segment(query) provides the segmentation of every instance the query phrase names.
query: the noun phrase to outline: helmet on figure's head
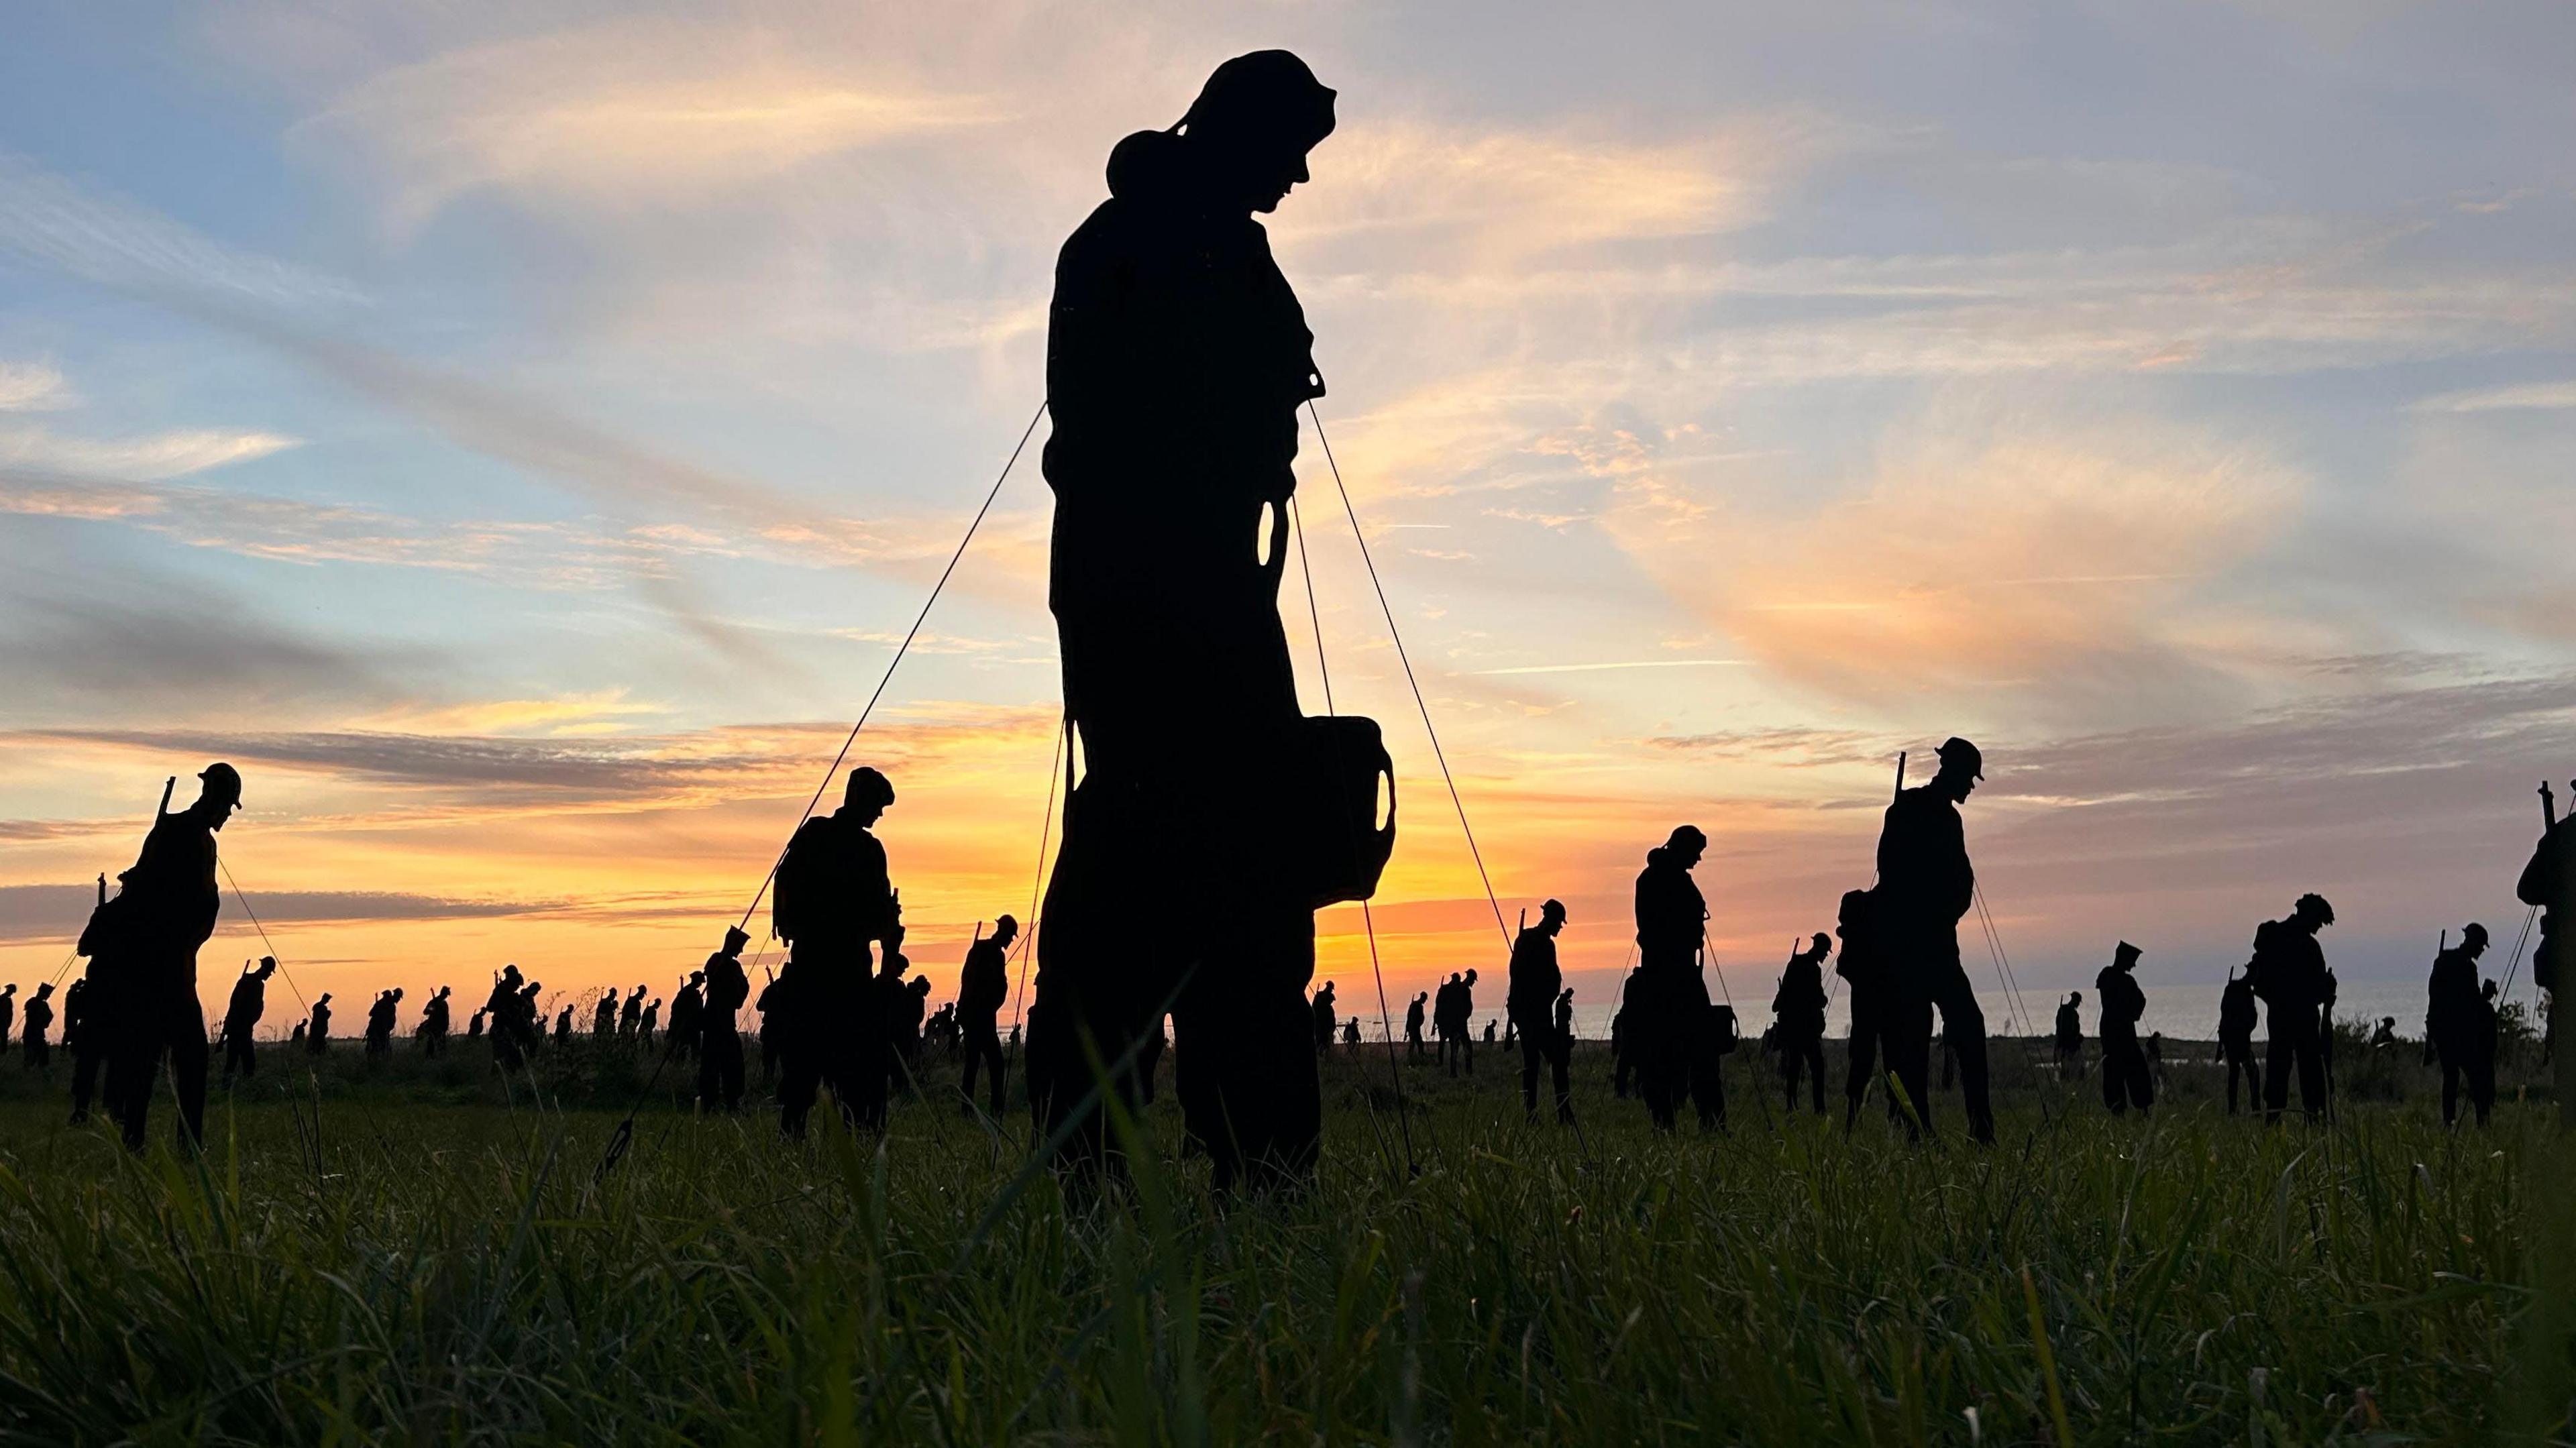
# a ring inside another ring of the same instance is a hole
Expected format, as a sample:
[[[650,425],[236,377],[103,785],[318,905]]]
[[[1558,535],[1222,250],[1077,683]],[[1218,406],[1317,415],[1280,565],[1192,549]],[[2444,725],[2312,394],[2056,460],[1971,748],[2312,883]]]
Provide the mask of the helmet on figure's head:
[[[2480,923],[2472,922],[2464,927],[2462,934],[2464,944],[2471,943],[2477,946],[2483,946],[2488,943],[2489,937],[2488,930]]]
[[[1962,770],[1972,778],[1982,781],[1982,755],[1978,747],[1966,739],[1953,736],[1935,750],[1944,770]]]
[[[2300,919],[2310,921],[2320,926],[2335,924],[2335,914],[2331,905],[2322,895],[2311,892],[2299,897],[2294,908],[2295,915]]]
[[[738,927],[727,927],[722,953],[729,956],[738,955],[741,950],[751,942],[747,932]]]
[[[1287,50],[1272,49],[1252,52],[1223,61],[1212,73],[1176,128],[1192,138],[1241,147],[1290,146],[1301,152],[1322,141],[1335,127],[1334,90],[1321,84],[1303,60]]]
[[[203,783],[205,796],[228,807],[227,812],[240,809],[243,784],[239,772],[229,763],[218,761],[210,765],[197,776]]]
[[[887,777],[873,767],[861,766],[852,770],[845,785],[845,807],[887,809],[895,800],[895,793]]]
[[[1567,918],[1567,909],[1561,901],[1552,898],[1545,901],[1541,908],[1542,920],[1552,919],[1561,922]]]

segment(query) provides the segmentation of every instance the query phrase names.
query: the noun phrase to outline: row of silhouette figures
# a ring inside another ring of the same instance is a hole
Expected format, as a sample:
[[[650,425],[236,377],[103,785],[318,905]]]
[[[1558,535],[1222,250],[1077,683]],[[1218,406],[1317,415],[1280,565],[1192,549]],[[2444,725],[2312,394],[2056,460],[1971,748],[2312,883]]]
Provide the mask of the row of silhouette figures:
[[[792,953],[753,1000],[741,955],[750,937],[739,928],[675,989],[667,1023],[644,985],[561,1006],[548,1029],[538,1003],[543,985],[505,967],[461,1034],[515,1069],[551,1044],[649,1050],[698,1070],[698,1100],[709,1110],[740,1110],[746,1069],[738,1015],[753,1008],[762,1080],[776,1083],[782,1128],[797,1134],[825,1089],[854,1126],[882,1127],[889,1098],[915,1077],[924,1048],[961,1058],[970,1101],[982,1076],[994,1117],[1005,1111],[1006,1059],[999,1019],[1019,924],[1006,914],[968,947],[954,1000],[930,1012],[931,983],[906,958],[900,905],[875,828],[895,796],[885,775],[864,766],[849,774],[841,807],[801,828],[779,866],[774,921]],[[1828,962],[1849,993],[1844,1125],[1856,1125],[1865,1095],[1883,1080],[1892,1117],[1909,1133],[1932,1128],[1935,1016],[1946,1091],[1955,1077],[1972,1139],[1992,1139],[1985,1024],[1960,958],[1956,930],[1975,889],[1960,808],[1984,777],[1981,752],[1953,738],[1932,780],[1898,793],[1881,826],[1875,886],[1843,896],[1836,928],[1789,957],[1763,1035],[1793,1106],[1802,1086],[1823,1112]],[[104,1103],[138,1145],[156,1075],[175,1083],[183,1141],[198,1137],[209,1061],[193,963],[221,908],[212,891],[215,837],[239,804],[239,773],[210,765],[196,804],[158,816],[118,895],[102,900],[79,944],[90,965],[63,1000],[76,1116],[86,1114],[104,1073]],[[1637,960],[1623,982],[1610,1040],[1617,1094],[1638,1096],[1656,1127],[1673,1127],[1686,1104],[1710,1126],[1725,1122],[1724,1058],[1741,1044],[1734,1008],[1711,1002],[1705,983],[1707,906],[1693,876],[1708,847],[1702,831],[1682,825],[1649,854],[1634,889]],[[2335,914],[2320,894],[2256,928],[2250,960],[2224,989],[2216,1033],[2232,1112],[2241,1076],[2268,1119],[2286,1111],[2293,1083],[2310,1118],[2328,1110],[2336,983],[2318,939]],[[1556,958],[1567,908],[1551,899],[1513,937],[1501,1043],[1519,1050],[1523,1104],[1536,1117],[1546,1079],[1558,1119],[1572,1122],[1573,996]],[[2474,923],[2438,952],[2428,983],[2425,1051],[2442,1066],[2444,1117],[2456,1116],[2462,1091],[2481,1122],[2494,1102],[2499,983],[2479,973],[2491,933]],[[2100,1089],[2113,1111],[2152,1107],[2160,1043],[2137,1032],[2147,1001],[2135,974],[2144,952],[2124,940],[2096,981]],[[1423,1054],[1426,1024],[1449,1071],[1473,1071],[1476,970],[1464,970],[1411,1001],[1404,1024],[1406,1054]],[[2544,835],[2518,885],[2540,924],[2535,980],[2552,1001],[2571,827],[2548,807]],[[278,962],[267,957],[234,979],[216,1037],[228,1078],[257,1072],[254,1042]],[[0,990],[0,1043],[15,1034],[30,1067],[49,1064],[53,984],[18,1006],[14,984]],[[1329,980],[1293,1007],[1304,1056],[1360,1039]],[[453,989],[443,985],[424,1002],[412,1036],[423,1055],[444,1055],[453,1035]],[[1101,1068],[1148,1099],[1166,1034],[1158,1020],[1143,1048]],[[360,1036],[369,1057],[391,1051],[403,990],[377,993]],[[806,941],[862,939],[873,966],[861,976],[827,974]],[[2059,1069],[2080,1072],[2083,996],[2074,994],[2056,1012]],[[334,1040],[328,992],[295,1024],[289,1046],[319,1054]]]
[[[1044,473],[1053,497],[1047,584],[1061,664],[1068,788],[1058,856],[1044,889],[1023,1065],[1035,1127],[1068,1172],[1116,1170],[1120,1148],[1103,1097],[1139,1108],[1171,1025],[1182,1126],[1221,1188],[1299,1183],[1314,1171],[1323,1121],[1313,1013],[1316,911],[1372,896],[1395,843],[1394,770],[1376,725],[1359,717],[1303,712],[1281,612],[1302,428],[1327,392],[1311,329],[1260,220],[1313,178],[1309,156],[1337,129],[1336,95],[1293,53],[1265,49],[1220,63],[1176,121],[1121,138],[1103,167],[1106,194],[1059,250],[1047,326]],[[1979,750],[1953,738],[1932,781],[1898,793],[1881,826],[1875,884],[1843,898],[1836,969],[1850,990],[1852,1082],[1886,1077],[1908,1130],[1930,1130],[1932,1025],[1937,1015],[1974,1139],[1993,1137],[1984,1019],[1959,957],[1959,925],[1976,899],[1960,810],[1983,775]],[[882,773],[852,770],[839,809],[800,823],[771,877],[771,930],[789,946],[762,1035],[776,1037],[782,1124],[796,1133],[825,1089],[855,1123],[884,1121],[890,1022],[907,1012],[901,907],[874,826],[895,798]],[[84,935],[113,1106],[137,1143],[154,1076],[169,1065],[186,1139],[201,1130],[207,1042],[195,995],[195,956],[216,920],[215,838],[240,801],[240,775],[215,764],[195,805],[159,816],[118,896],[102,903]],[[1735,1019],[1705,988],[1706,906],[1692,875],[1708,842],[1686,825],[1651,852],[1635,886],[1636,964],[1623,983],[1617,1054],[1657,1127],[1672,1128],[1685,1104],[1717,1123]],[[2322,898],[2310,896],[2256,933],[2250,988],[2270,1012],[2265,1109],[2277,1118],[2294,1076],[2310,1116],[2324,1112]],[[1513,941],[1507,1009],[1532,1108],[1541,1071],[1563,1083],[1569,1032],[1556,1029],[1558,913]],[[2521,893],[2543,917],[2536,975],[2553,979],[2557,927],[2576,898],[2576,850],[2553,818]],[[972,949],[956,1015],[962,1049],[998,1077],[1002,957],[986,940]],[[1821,948],[1802,953],[1783,1013],[1801,1070],[1819,1069]],[[745,994],[737,929],[708,960],[699,1036]],[[535,1046],[534,1000],[523,981],[487,1006],[487,1031],[521,1054]],[[1134,901],[1158,901],[1158,949],[1135,950]]]

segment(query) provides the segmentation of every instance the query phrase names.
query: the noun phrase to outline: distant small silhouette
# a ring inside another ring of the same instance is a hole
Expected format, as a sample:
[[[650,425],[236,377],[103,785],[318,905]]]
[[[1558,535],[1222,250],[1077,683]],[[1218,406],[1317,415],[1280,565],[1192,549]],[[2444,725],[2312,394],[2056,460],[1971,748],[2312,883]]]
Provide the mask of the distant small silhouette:
[[[478,1007],[470,1015],[466,1037],[469,1042],[484,1039],[489,1011],[487,1007]],[[300,1021],[295,1028],[294,1042],[301,1043],[304,1027]]]
[[[495,976],[493,986],[480,1013],[484,1019],[495,1064],[504,1072],[523,1068],[532,1031],[523,1030],[519,1018],[524,998],[524,978],[516,963],[509,963]]]
[[[1807,948],[1789,956],[1772,1003],[1775,1043],[1778,1048],[1787,1110],[1796,1111],[1801,1073],[1807,1075],[1814,1112],[1825,1114],[1823,1040],[1826,1028],[1827,995],[1821,966],[1832,952],[1832,938],[1820,932],[1813,935]]]
[[[775,975],[764,966],[764,984],[753,1006],[760,1019],[757,1034],[760,1050],[761,1083],[765,1088],[776,1082],[781,1065],[781,1048],[786,1033],[784,1020],[786,997]]]
[[[120,894],[98,908],[81,940],[81,953],[90,957],[89,978],[106,997],[83,1011],[106,1024],[111,1040],[104,1097],[130,1149],[141,1149],[150,1099],[166,1062],[177,1100],[179,1142],[186,1148],[201,1142],[208,1059],[204,1012],[196,994],[196,956],[220,914],[216,837],[242,802],[242,778],[230,764],[217,762],[200,772],[200,796],[184,810],[166,813],[167,794],[134,864],[120,875]]]
[[[657,996],[647,1004],[640,1020],[637,1035],[638,1045],[649,1049],[656,1037],[663,1002]]]
[[[2429,976],[2426,1022],[2427,1042],[2440,1060],[2443,1120],[2447,1126],[2457,1122],[2459,1090],[2464,1076],[2468,1081],[2472,1107],[2479,1126],[2487,1124],[2492,1105],[2492,1030],[2477,964],[2489,944],[2488,933],[2481,923],[2465,926],[2459,944],[2439,950]]]
[[[2382,1050],[2395,1047],[2400,1043],[2395,1029],[2396,1017],[2382,1017],[2368,1044],[2375,1050]]]
[[[1355,1016],[1344,1019],[1342,1041],[1345,1046],[1355,1048],[1362,1044],[1359,1019]]]
[[[2142,951],[2126,941],[2119,942],[2113,962],[2098,974],[2096,984],[2100,1005],[2098,1032],[2101,1044],[2103,1101],[2115,1116],[2134,1106],[2143,1114],[2153,1106],[2154,1081],[2136,1030],[2145,1009],[2145,997],[2133,974]]]
[[[574,1038],[576,1008],[572,1003],[566,1003],[556,1016],[553,1029],[553,1040],[556,1046],[560,1047],[570,1042]]]
[[[421,1018],[414,1035],[425,1057],[436,1058],[443,1055],[450,1025],[452,988],[442,984],[423,1006]]]
[[[672,998],[668,1027],[668,1050],[674,1062],[692,1062],[701,1044],[701,1024],[704,1007],[705,970],[691,973]]]
[[[28,1000],[21,1014],[22,1068],[42,1072],[49,1070],[51,1047],[47,1034],[54,1020],[55,1011],[50,999],[54,989],[52,983],[40,983],[34,996]]]
[[[2266,1004],[2266,1025],[2269,1038],[2265,1108],[2266,1122],[2276,1122],[2287,1104],[2291,1073],[2297,1074],[2304,1111],[2311,1121],[2323,1121],[2330,1103],[2320,1029],[2330,976],[2316,934],[2335,920],[2331,904],[2313,892],[2299,898],[2291,916],[2258,926],[2248,970],[2254,994]]]
[[[1495,1045],[1497,1040],[1498,1021],[1490,1017],[1485,1026],[1483,1034],[1483,1041],[1489,1047]]]
[[[1430,992],[1419,992],[1409,1003],[1406,1018],[1406,1055],[1408,1060],[1418,1060],[1428,1053],[1424,1032],[1426,1017],[1426,1008],[1430,998]]]
[[[1316,1053],[1320,1054],[1328,1050],[1336,1034],[1336,988],[1334,982],[1326,981],[1314,991],[1310,1005]]]
[[[1471,1020],[1474,1009],[1473,988],[1477,979],[1477,971],[1471,967],[1462,974],[1455,972],[1434,999],[1434,1029],[1441,1042],[1441,1061],[1452,1076],[1459,1075],[1463,1065],[1464,1073],[1472,1077],[1474,1048]]]
[[[960,1089],[962,1110],[972,1112],[979,1072],[985,1077],[989,1093],[989,1114],[998,1122],[1006,1106],[1006,1059],[998,1030],[998,1013],[1007,1000],[1009,986],[1008,955],[1018,936],[1018,923],[1006,913],[995,920],[993,932],[972,943],[962,965],[956,1005],[956,1020],[963,1060]]]
[[[2217,1032],[2219,1056],[2226,1063],[2228,1113],[2236,1115],[2239,1076],[2245,1079],[2247,1110],[2260,1109],[2263,1099],[2261,1067],[2252,1049],[2252,1034],[2256,1026],[2258,1013],[2250,971],[2232,971],[2222,992]]]
[[[1372,894],[1394,830],[1378,823],[1386,750],[1368,720],[1304,718],[1279,611],[1300,405],[1323,393],[1304,316],[1255,219],[1307,177],[1305,154],[1333,130],[1333,96],[1293,54],[1267,50],[1225,61],[1175,127],[1126,136],[1108,159],[1109,195],[1061,248],[1049,324],[1047,478],[1055,493],[1049,599],[1057,623],[1066,709],[1085,772],[1071,792],[1058,860],[1048,885],[1027,1061],[1032,1108],[1066,1164],[1087,1171],[1112,1159],[1102,1112],[1092,1109],[1096,1067],[1140,1046],[1167,999],[1187,1068],[1177,1075],[1185,1130],[1221,1189],[1302,1184],[1317,1160],[1322,1108],[1306,989],[1314,976],[1314,910]],[[1161,949],[1142,957],[1132,948],[1132,902],[1150,896],[1166,906]],[[1136,1105],[1134,1078],[1105,1083]],[[1241,792],[1208,787],[1228,777],[1253,781]]]
[[[1955,1052],[1970,1136],[1982,1144],[1994,1139],[1984,1016],[1961,964],[1956,925],[1974,904],[1975,876],[1965,846],[1959,808],[1982,779],[1982,753],[1969,741],[1953,737],[1938,748],[1939,769],[1930,783],[1902,790],[1886,812],[1877,851],[1879,904],[1897,1007],[1908,1016],[1907,1025],[1928,1024],[1927,1007],[1938,1007],[1945,1046]],[[1927,1130],[1930,1126],[1928,1039],[1920,1030],[1891,1031],[1891,1065]]]
[[[848,774],[841,808],[800,825],[780,861],[772,896],[774,932],[791,945],[788,963],[770,992],[764,992],[764,1026],[779,1025],[784,1079],[779,1095],[782,1130],[801,1136],[817,1092],[828,1086],[845,1121],[872,1129],[883,1122],[887,1075],[887,993],[871,969],[874,946],[898,958],[903,929],[884,848],[871,831],[896,796],[885,775],[863,766]]]
[[[632,988],[619,1009],[617,1021],[617,1034],[621,1041],[630,1045],[634,1044],[643,1026],[644,1006],[649,987],[640,983]]]
[[[1558,1023],[1562,978],[1556,943],[1569,917],[1565,905],[1551,898],[1543,903],[1538,924],[1523,928],[1515,938],[1510,956],[1506,1006],[1515,1027],[1521,1058],[1521,1090],[1526,1115],[1535,1121],[1538,1113],[1538,1082],[1542,1064],[1548,1068],[1552,1081],[1556,1119],[1563,1124],[1573,1120],[1569,1074],[1571,1051],[1570,1034]]]
[[[315,1000],[305,1025],[304,1048],[308,1053],[317,1056],[326,1054],[330,1038],[331,1006],[332,995],[326,991]]]
[[[2062,1079],[2075,1079],[2081,1076],[2083,1069],[2082,1047],[2083,1037],[2080,1011],[2082,1004],[2082,992],[2071,992],[2058,1007],[2055,1018],[2055,1063]]]
[[[1629,1012],[1625,1047],[1636,1054],[1639,1078],[1652,1123],[1659,1129],[1673,1129],[1681,1100],[1697,1093],[1703,1118],[1722,1117],[1722,1093],[1712,1113],[1708,1095],[1722,1092],[1722,1077],[1711,1067],[1705,1039],[1711,1007],[1701,965],[1707,918],[1706,904],[1690,873],[1706,852],[1704,832],[1688,824],[1674,828],[1665,844],[1650,850],[1633,892],[1638,964],[1623,1005]]]
[[[363,1034],[363,1054],[370,1059],[390,1055],[392,1035],[395,1029],[398,1004],[402,994],[400,988],[393,988],[379,993],[370,1007]]]
[[[618,1012],[619,992],[612,987],[605,990],[593,1013],[592,1034],[595,1040],[603,1042],[615,1036]]]
[[[739,1035],[737,1012],[749,998],[749,981],[739,955],[750,939],[746,931],[728,926],[720,948],[708,956],[699,974],[703,979],[703,996],[697,1019],[697,1098],[701,1112],[739,1111],[745,1087],[745,1059]]]

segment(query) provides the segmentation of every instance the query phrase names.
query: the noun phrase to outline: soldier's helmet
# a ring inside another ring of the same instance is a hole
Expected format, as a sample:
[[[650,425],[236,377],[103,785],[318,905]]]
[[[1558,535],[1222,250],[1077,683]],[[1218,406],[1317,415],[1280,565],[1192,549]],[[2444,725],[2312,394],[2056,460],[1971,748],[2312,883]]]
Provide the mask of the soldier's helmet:
[[[872,807],[882,809],[891,806],[895,799],[895,793],[887,777],[872,767],[862,766],[852,770],[845,785],[845,805],[859,808]]]
[[[2465,926],[2462,933],[2464,943],[2472,943],[2479,946],[2485,945],[2489,939],[2489,933],[2481,923],[2472,922]]]
[[[2300,896],[2294,907],[2295,913],[2299,918],[2311,920],[2320,925],[2331,925],[2335,923],[2335,914],[2329,902],[2321,894],[2309,893]]]
[[[1936,752],[1944,767],[1962,769],[1975,779],[1982,781],[1982,755],[1977,746],[1963,738],[1953,736],[1946,740]]]
[[[219,761],[211,764],[197,776],[204,783],[206,795],[234,809],[240,808],[243,784],[239,772],[229,763]]]
[[[723,953],[729,956],[738,955],[741,950],[750,943],[750,938],[746,932],[739,927],[728,927],[724,939]]]

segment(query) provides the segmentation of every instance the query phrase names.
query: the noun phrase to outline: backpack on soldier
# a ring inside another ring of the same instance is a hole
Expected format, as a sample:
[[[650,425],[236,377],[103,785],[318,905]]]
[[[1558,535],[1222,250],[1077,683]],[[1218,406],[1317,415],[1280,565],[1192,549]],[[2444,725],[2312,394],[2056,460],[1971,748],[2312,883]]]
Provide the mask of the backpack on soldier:
[[[1709,1048],[1713,1054],[1722,1056],[1734,1053],[1741,1044],[1740,1028],[1736,1011],[1731,1005],[1719,1004],[1710,1007],[1711,1015],[1710,1027],[1711,1033]]]

